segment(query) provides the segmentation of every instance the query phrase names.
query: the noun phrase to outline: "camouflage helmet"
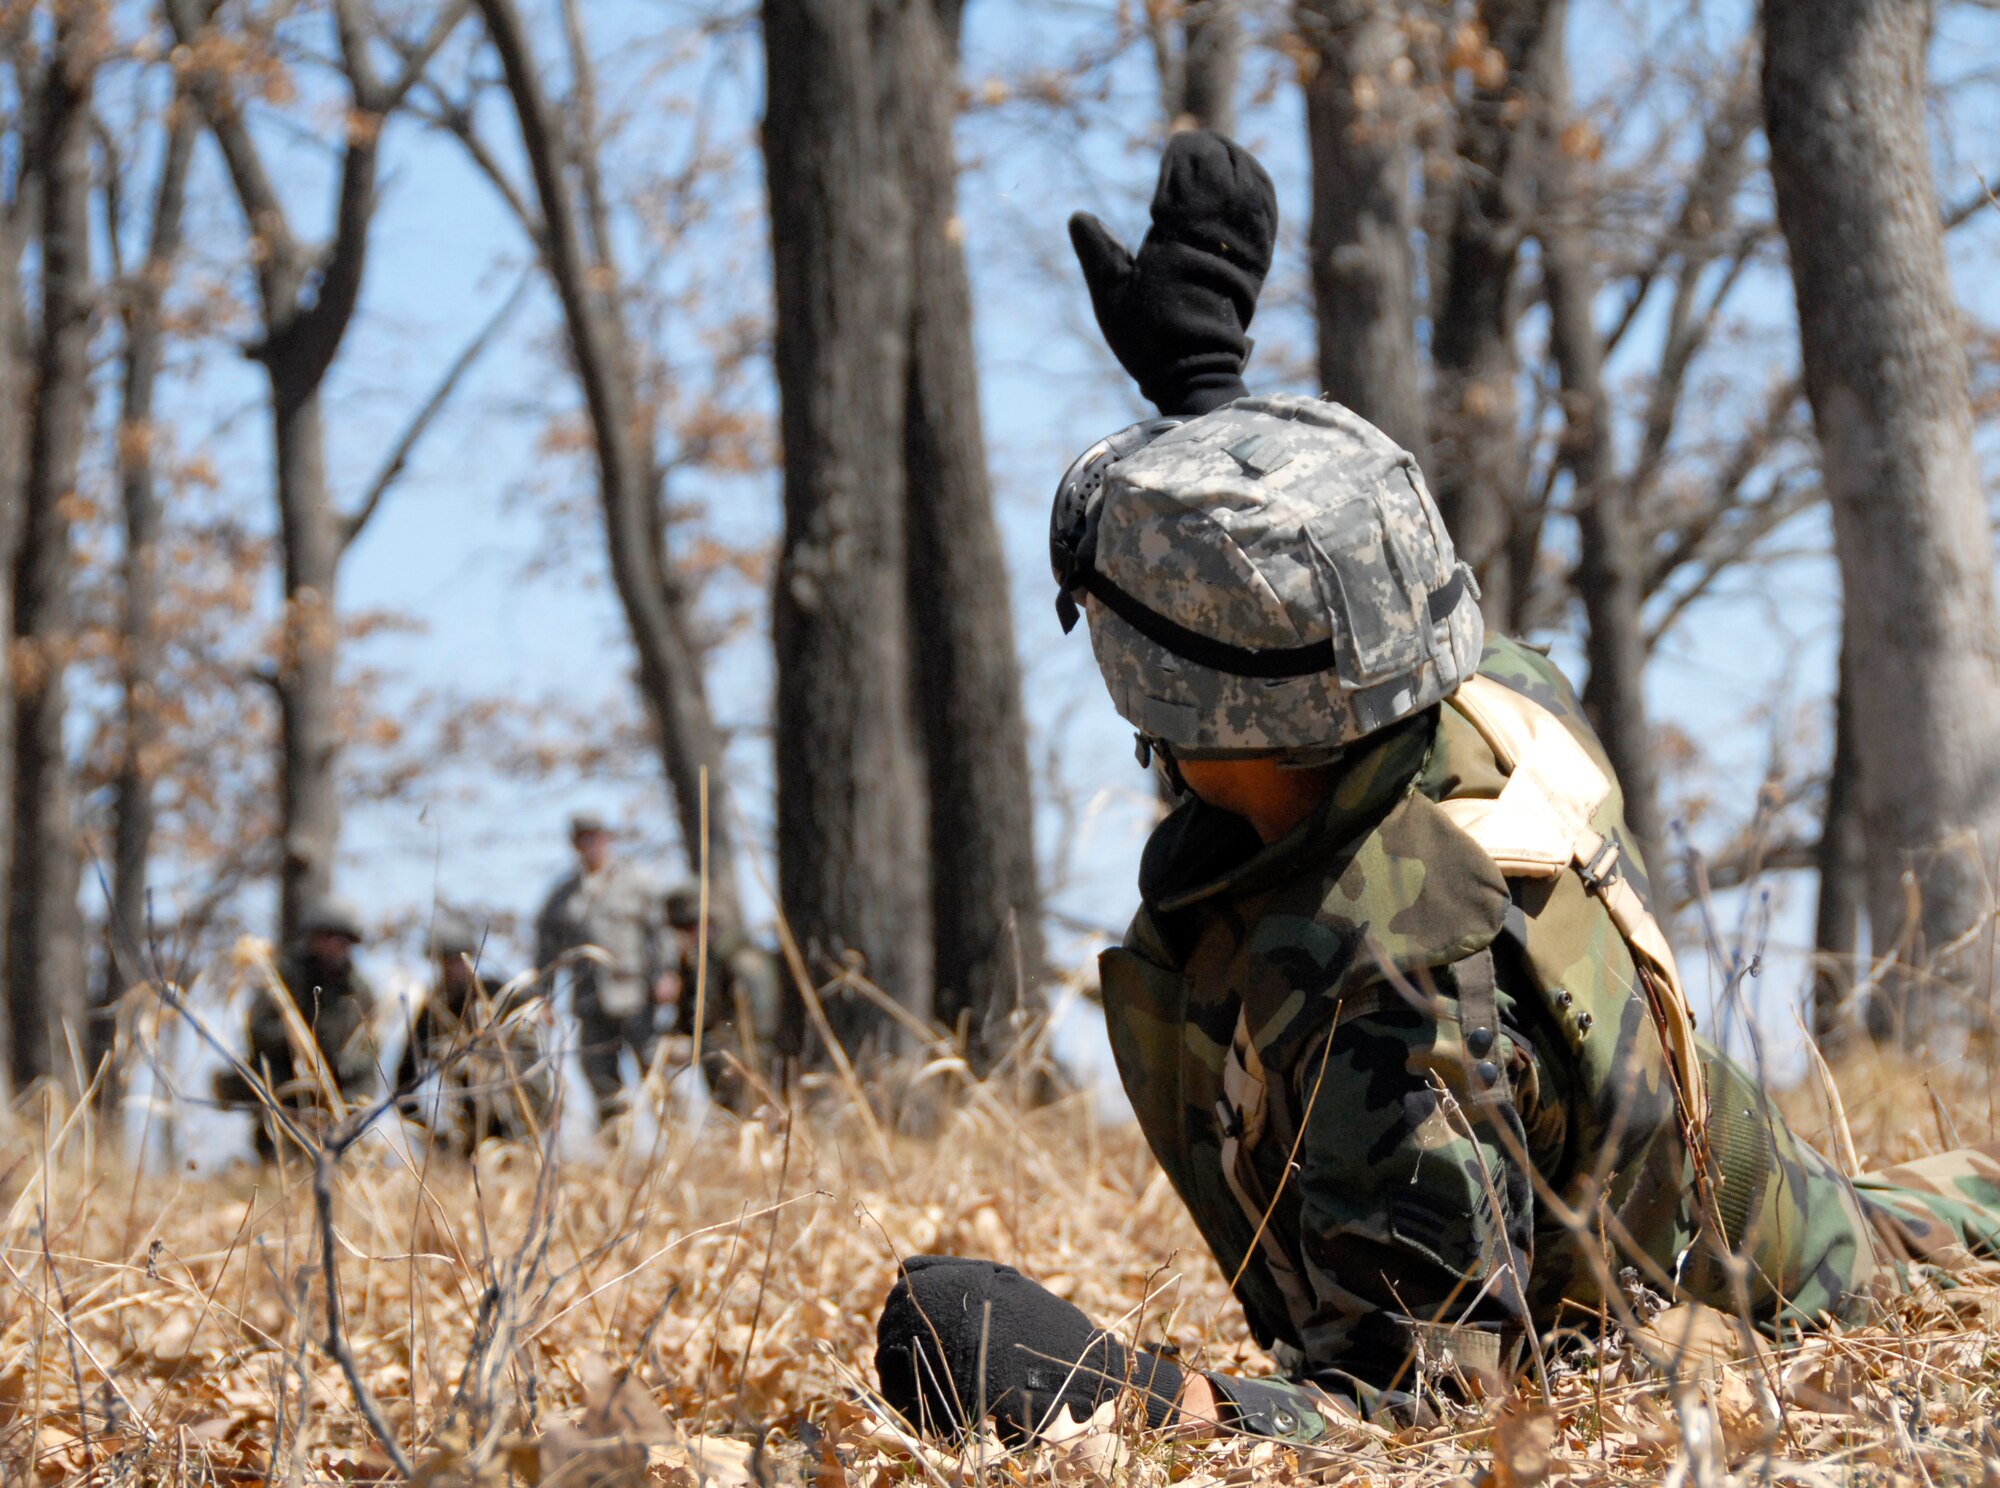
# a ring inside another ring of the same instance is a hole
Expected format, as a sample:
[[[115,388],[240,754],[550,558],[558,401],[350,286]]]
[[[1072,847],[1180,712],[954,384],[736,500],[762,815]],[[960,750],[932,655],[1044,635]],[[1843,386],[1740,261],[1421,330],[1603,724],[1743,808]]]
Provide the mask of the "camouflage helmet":
[[[1094,478],[1079,499],[1079,461],[1058,493],[1051,545],[1066,623],[1083,601],[1099,666],[1118,710],[1148,742],[1185,757],[1332,751],[1442,700],[1476,669],[1484,637],[1476,585],[1455,551],[1413,458],[1373,425],[1332,401],[1282,395],[1244,398],[1192,421],[1135,427],[1093,448]]]

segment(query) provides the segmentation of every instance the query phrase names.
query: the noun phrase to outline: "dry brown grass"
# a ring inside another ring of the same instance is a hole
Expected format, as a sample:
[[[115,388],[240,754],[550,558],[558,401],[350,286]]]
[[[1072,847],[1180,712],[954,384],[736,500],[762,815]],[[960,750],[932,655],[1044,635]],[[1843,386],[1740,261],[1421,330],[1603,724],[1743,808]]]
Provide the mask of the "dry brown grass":
[[[1038,1483],[1400,1482],[1797,1483],[2000,1483],[2000,1275],[1923,1288],[1865,1331],[1800,1339],[1750,1366],[1694,1358],[1671,1380],[1623,1338],[1562,1357],[1548,1397],[1473,1403],[1437,1428],[1400,1434],[1357,1424],[1317,1452],[1235,1441],[1199,1445],[1147,1436],[1111,1412],[1058,1443],[1011,1455],[990,1438],[954,1451],[916,1448],[871,1400],[873,1323],[899,1253],[943,1251],[1003,1258],[1144,1342],[1168,1339],[1209,1367],[1267,1369],[1190,1223],[1132,1129],[1103,1129],[1079,1100],[1024,1114],[988,1098],[954,1103],[927,1137],[875,1136],[835,1094],[813,1115],[741,1125],[725,1116],[602,1166],[546,1167],[535,1149],[488,1147],[474,1170],[441,1162],[424,1169],[357,1147],[334,1173],[335,1258],[356,1371],[422,1482]],[[24,1114],[0,1161],[0,1483],[305,1484],[392,1479],[394,1466],[329,1352],[312,1173],[303,1163],[200,1182],[133,1174],[106,1161],[86,1119],[46,1103]],[[1842,1072],[1848,1112],[1864,1160],[1890,1161],[1993,1134],[1992,1084],[1983,1070],[1869,1063]],[[1807,1131],[1827,1126],[1826,1105],[1808,1088],[1790,1099]],[[647,1442],[588,1450],[591,1436]]]

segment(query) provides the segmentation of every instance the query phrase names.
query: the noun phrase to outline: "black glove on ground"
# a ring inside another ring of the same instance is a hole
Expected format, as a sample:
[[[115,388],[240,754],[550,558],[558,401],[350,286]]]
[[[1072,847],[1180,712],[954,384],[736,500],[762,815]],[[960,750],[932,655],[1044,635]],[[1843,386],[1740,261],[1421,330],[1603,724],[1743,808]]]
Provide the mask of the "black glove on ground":
[[[1199,415],[1245,394],[1242,374],[1251,350],[1247,334],[1259,292],[1270,267],[1278,219],[1275,189],[1263,168],[1250,153],[1217,132],[1203,130],[1175,134],[1167,144],[1151,209],[1151,225],[1135,257],[1090,213],[1073,214],[1068,227],[1104,337],[1119,361],[1163,415]]]
[[[1145,1352],[1134,1354],[1092,1325],[1084,1313],[1010,1267],[987,1261],[935,1256],[908,1257],[878,1321],[876,1363],[884,1397],[910,1421],[939,1436],[963,1430],[978,1401],[983,1303],[992,1303],[985,1341],[984,1401],[1005,1439],[1025,1441],[1064,1404],[1081,1420],[1129,1382],[1145,1399],[1148,1426],[1158,1428],[1171,1420],[1184,1373],[1173,1361]]]

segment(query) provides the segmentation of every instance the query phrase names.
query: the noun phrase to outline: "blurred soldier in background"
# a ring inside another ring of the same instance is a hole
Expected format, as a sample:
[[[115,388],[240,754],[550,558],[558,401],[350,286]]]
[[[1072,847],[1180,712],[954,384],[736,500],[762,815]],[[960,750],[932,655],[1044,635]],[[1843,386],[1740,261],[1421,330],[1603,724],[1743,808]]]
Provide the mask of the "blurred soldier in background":
[[[612,855],[612,835],[604,818],[595,813],[578,813],[569,824],[578,866],[555,885],[541,909],[536,926],[536,964],[545,972],[567,953],[578,952],[567,965],[571,1010],[578,1028],[580,1064],[594,1097],[599,1125],[625,1110],[626,1099],[620,1068],[621,1050],[631,1049],[643,1077],[655,1047],[654,1006],[666,968],[663,898],[659,884],[640,867]]]
[[[314,1040],[331,1080],[345,1103],[366,1097],[376,1089],[378,1050],[372,1025],[376,1004],[374,991],[351,957],[364,937],[358,913],[345,900],[331,897],[311,907],[302,920],[300,938],[282,951],[275,964],[281,986],[268,988],[249,1015],[247,1062],[265,1078],[277,1098],[297,1116],[319,1109],[322,1082],[315,1070],[298,1068],[281,998],[288,998]],[[224,1104],[254,1105],[252,1090],[231,1070],[217,1076],[216,1095]],[[268,1162],[276,1152],[271,1124],[260,1120],[256,1133],[257,1153]]]
[[[432,985],[420,1013],[413,1022],[396,1078],[398,1086],[413,1085],[423,1071],[440,1070],[439,1086],[425,1099],[410,1098],[404,1110],[445,1146],[463,1155],[491,1135],[513,1140],[531,1139],[544,1127],[552,1108],[552,1070],[541,1036],[545,1007],[530,985],[508,986],[512,979],[481,966],[483,934],[470,917],[449,909],[438,912],[431,935]]]
[[[706,976],[701,976],[701,892],[698,884],[686,883],[670,891],[665,900],[666,919],[678,943],[678,970],[670,982],[674,1035],[693,1039],[697,1030],[697,999],[702,1003],[700,1045],[702,1070],[714,1100],[740,1116],[756,1108],[758,1082],[768,1079],[778,1018],[779,987],[775,960],[711,907],[706,948]]]

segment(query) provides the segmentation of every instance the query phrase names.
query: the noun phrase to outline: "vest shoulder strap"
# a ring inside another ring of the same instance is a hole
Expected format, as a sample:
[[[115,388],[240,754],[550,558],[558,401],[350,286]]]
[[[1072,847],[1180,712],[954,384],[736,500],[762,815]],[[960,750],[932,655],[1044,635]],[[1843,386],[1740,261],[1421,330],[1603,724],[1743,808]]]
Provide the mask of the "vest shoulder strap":
[[[1497,799],[1456,798],[1439,803],[1447,815],[1510,877],[1550,877],[1572,868],[1603,906],[1640,967],[1648,1006],[1669,1056],[1685,1121],[1694,1136],[1705,1126],[1708,1106],[1704,1068],[1695,1039],[1694,1024],[1670,943],[1641,897],[1621,869],[1617,842],[1598,832],[1593,822],[1613,792],[1611,778],[1558,716],[1491,677],[1475,675],[1462,684],[1447,702],[1475,727],[1509,777]]]

